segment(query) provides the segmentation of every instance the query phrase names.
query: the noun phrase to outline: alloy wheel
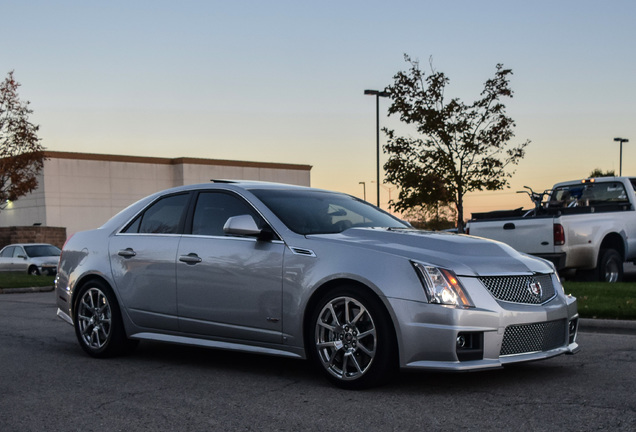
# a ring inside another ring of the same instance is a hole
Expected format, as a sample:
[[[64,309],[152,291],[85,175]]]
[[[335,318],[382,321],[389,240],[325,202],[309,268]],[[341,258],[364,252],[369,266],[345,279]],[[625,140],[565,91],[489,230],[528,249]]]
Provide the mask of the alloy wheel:
[[[356,380],[360,378],[370,369],[376,355],[377,341],[376,329],[373,318],[367,308],[359,301],[354,298],[346,296],[333,298],[327,302],[321,311],[315,324],[315,342],[320,362],[329,373],[339,380]]]
[[[111,307],[105,294],[99,288],[90,288],[85,292],[80,300],[77,317],[78,321],[80,335],[83,342],[90,350],[99,350],[107,344],[111,333],[111,324],[112,320]]]

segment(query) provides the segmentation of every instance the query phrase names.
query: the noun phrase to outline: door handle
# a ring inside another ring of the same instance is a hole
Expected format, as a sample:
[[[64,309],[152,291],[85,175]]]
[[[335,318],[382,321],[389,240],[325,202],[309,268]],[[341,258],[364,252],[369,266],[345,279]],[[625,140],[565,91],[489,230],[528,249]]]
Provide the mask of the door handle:
[[[126,258],[130,258],[136,256],[136,252],[131,248],[125,248],[127,249],[120,250],[118,253],[118,255],[123,257]]]
[[[503,227],[504,230],[511,230],[516,228],[514,223],[505,223]]]
[[[178,260],[187,264],[196,264],[201,262],[202,260],[198,255],[194,253],[191,253],[187,255],[181,255]]]

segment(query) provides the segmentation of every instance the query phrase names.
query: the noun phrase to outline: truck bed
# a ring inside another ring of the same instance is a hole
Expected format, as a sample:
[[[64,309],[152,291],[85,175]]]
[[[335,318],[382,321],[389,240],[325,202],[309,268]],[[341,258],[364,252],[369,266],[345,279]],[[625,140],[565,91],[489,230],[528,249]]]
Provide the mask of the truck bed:
[[[631,204],[621,203],[619,204],[605,204],[575,207],[553,207],[541,208],[537,211],[534,209],[527,209],[519,208],[511,210],[499,210],[487,212],[482,212],[472,213],[470,222],[489,220],[520,219],[547,217],[557,217],[563,215],[568,215],[592,213],[598,213],[622,211],[626,211],[631,210]]]

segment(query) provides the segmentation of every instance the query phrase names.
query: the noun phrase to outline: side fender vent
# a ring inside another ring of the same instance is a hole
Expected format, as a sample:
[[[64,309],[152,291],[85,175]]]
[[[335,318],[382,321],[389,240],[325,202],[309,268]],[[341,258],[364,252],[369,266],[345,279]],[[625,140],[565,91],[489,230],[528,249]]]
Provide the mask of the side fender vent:
[[[311,250],[302,248],[292,247],[290,245],[289,249],[293,252],[292,253],[296,255],[312,257],[316,257],[315,253]]]

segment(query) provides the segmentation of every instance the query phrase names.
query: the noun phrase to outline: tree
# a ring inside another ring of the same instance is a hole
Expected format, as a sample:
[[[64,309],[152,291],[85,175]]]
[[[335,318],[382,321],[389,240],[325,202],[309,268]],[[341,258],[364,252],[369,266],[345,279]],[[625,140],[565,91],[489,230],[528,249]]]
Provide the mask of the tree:
[[[20,101],[17,90],[20,85],[13,77],[13,70],[0,85],[0,210],[4,209],[8,201],[14,201],[32,191],[37,187],[37,176],[43,167],[44,155],[44,150],[37,135],[39,127],[29,121],[29,115],[33,112],[29,107],[29,101]]]
[[[510,144],[515,123],[506,113],[502,98],[512,98],[513,93],[509,85],[509,77],[512,73],[512,69],[504,69],[502,64],[497,64],[495,77],[486,81],[480,98],[468,106],[457,98],[446,101],[444,95],[449,80],[444,73],[435,71],[431,65],[431,73],[426,77],[418,62],[405,55],[405,59],[410,65],[409,71],[399,71],[394,77],[394,83],[386,88],[392,98],[388,115],[398,114],[401,121],[413,126],[421,137],[417,138],[398,136],[394,130],[383,129],[387,136],[385,150],[390,157],[384,167],[387,174],[387,180],[400,188],[398,200],[391,203],[393,209],[404,212],[419,206],[429,211],[439,205],[454,205],[457,216],[457,227],[463,231],[464,221],[463,197],[466,193],[484,190],[500,190],[509,186],[508,180],[513,174],[506,169],[511,165],[516,165],[524,156],[529,140],[513,148]]]
[[[609,170],[605,172],[598,168],[596,168],[590,173],[588,177],[590,178],[599,177],[612,177],[616,176],[616,174],[614,170]]]

